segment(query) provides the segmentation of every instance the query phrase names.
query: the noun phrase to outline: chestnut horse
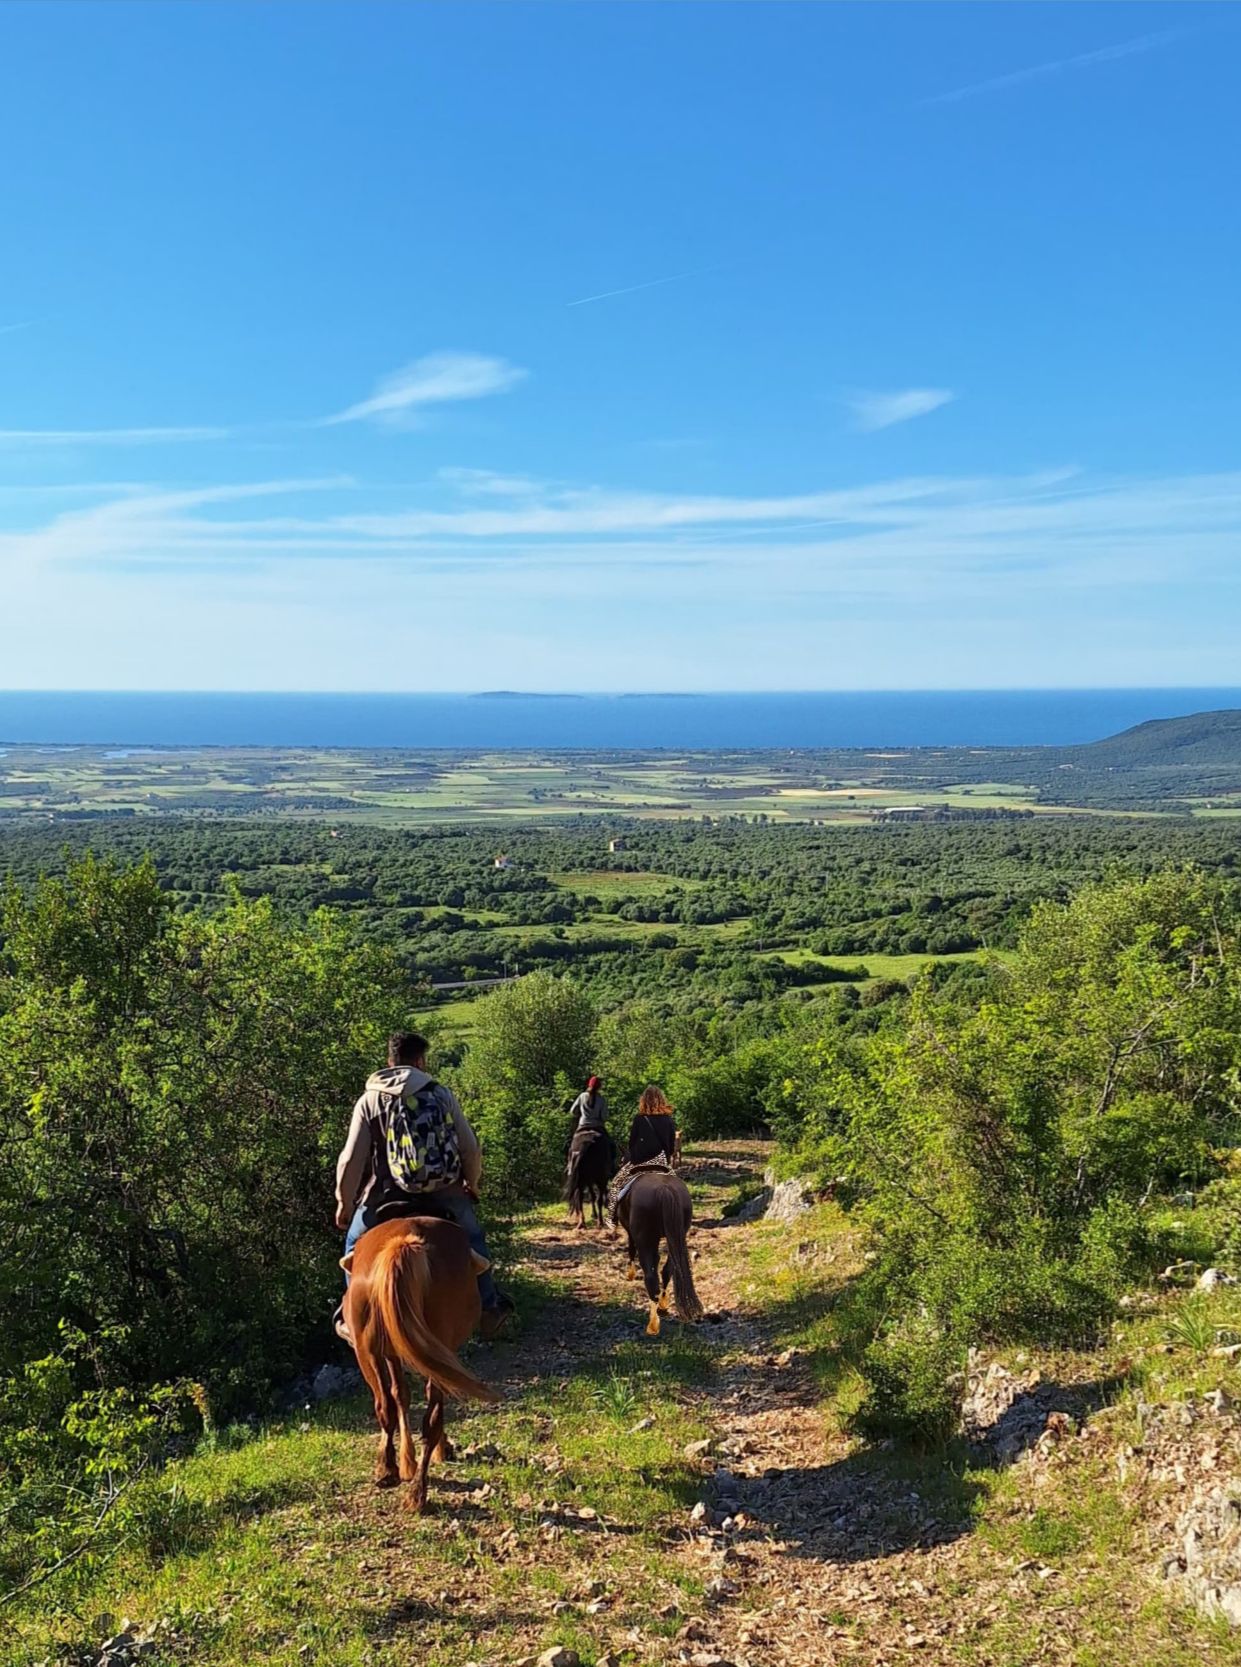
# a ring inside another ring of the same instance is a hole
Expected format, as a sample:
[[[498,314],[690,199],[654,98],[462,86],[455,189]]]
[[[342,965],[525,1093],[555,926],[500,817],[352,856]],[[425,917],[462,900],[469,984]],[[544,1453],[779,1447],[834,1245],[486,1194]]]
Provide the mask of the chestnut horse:
[[[481,1311],[476,1278],[488,1264],[471,1249],[465,1231],[453,1222],[431,1217],[405,1217],[381,1223],[365,1232],[341,1265],[350,1276],[343,1307],[358,1363],[372,1393],[381,1434],[375,1481],[382,1488],[412,1481],[411,1508],[420,1512],[426,1504],[428,1470],[433,1453],[444,1459],[452,1456],[443,1428],[444,1395],[496,1403],[501,1396],[465,1370],[455,1354],[476,1327]],[[422,1455],[416,1463],[409,1418],[410,1392],[404,1368],[408,1367],[426,1380],[426,1407],[421,1425]]]
[[[619,1201],[618,1220],[628,1236],[629,1267],[627,1277],[633,1281],[640,1265],[650,1305],[647,1335],[658,1336],[660,1331],[660,1315],[668,1311],[667,1287],[671,1278],[678,1316],[684,1323],[701,1320],[704,1311],[695,1289],[686,1238],[692,1218],[692,1204],[687,1187],[675,1172],[653,1168],[638,1170]],[[661,1274],[658,1266],[661,1241],[666,1242],[667,1256]]]

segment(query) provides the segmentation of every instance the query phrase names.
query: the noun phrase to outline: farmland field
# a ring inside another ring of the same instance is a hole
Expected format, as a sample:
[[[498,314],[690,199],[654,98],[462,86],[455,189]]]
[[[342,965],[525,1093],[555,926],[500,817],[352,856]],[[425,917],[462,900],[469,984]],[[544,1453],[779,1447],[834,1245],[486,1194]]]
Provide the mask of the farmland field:
[[[12,746],[0,749],[0,818],[30,816],[65,818],[100,815],[156,818],[181,813],[221,816],[279,815],[398,827],[487,821],[529,823],[569,817],[609,815],[642,821],[737,817],[775,822],[830,822],[863,826],[883,814],[1053,813],[1070,808],[1061,795],[1030,785],[1020,756],[914,749],[907,752],[625,753],[530,754],[240,748],[147,750]],[[993,773],[1001,762],[1012,766],[1019,779],[997,779]]]

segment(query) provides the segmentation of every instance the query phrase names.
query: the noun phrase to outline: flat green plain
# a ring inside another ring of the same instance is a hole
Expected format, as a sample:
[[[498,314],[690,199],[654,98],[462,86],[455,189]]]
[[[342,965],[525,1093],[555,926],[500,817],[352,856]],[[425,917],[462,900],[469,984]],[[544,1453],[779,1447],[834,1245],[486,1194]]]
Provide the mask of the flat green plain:
[[[298,749],[220,748],[130,752],[90,747],[9,747],[0,754],[0,815],[75,816],[108,812],[146,817],[175,814],[274,815],[410,826],[469,821],[535,821],[583,815],[654,819],[742,816],[780,822],[812,820],[864,824],[890,808],[1021,809],[1063,814],[1062,807],[1039,807],[1029,786],[1000,782],[928,785],[919,773],[925,767],[911,754],[854,755],[855,777],[844,778],[790,754],[628,754],[434,753]]]

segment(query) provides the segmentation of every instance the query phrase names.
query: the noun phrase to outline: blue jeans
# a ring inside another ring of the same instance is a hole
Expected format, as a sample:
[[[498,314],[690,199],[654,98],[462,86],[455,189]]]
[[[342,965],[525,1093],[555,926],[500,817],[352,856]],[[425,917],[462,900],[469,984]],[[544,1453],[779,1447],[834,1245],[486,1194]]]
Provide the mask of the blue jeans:
[[[446,1216],[465,1230],[472,1249],[490,1262],[490,1254],[473,1201],[467,1194],[456,1192],[437,1192],[428,1196],[436,1212]],[[361,1237],[374,1223],[363,1204],[355,1212],[345,1240],[345,1255],[350,1254]],[[483,1309],[498,1307],[499,1298],[490,1269],[478,1275],[478,1286]],[[416,1213],[417,1197],[411,1196],[411,1213]]]

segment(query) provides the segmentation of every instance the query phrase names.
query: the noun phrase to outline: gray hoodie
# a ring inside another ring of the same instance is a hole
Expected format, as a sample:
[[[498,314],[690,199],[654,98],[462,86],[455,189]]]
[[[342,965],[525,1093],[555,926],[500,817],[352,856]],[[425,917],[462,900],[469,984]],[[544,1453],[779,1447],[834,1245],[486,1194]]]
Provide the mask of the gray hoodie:
[[[589,1129],[605,1129],[608,1112],[608,1105],[604,1095],[600,1089],[592,1096],[584,1090],[573,1103],[570,1113],[577,1116],[576,1128],[580,1130]]]
[[[390,1095],[412,1096],[434,1080],[429,1074],[411,1066],[389,1066],[372,1074],[354,1107],[347,1138],[337,1162],[337,1204],[342,1212],[351,1214],[363,1202],[376,1207],[409,1195],[393,1181],[387,1162],[387,1108]],[[452,1091],[437,1082],[436,1092],[453,1121],[462,1160],[463,1181],[473,1190],[477,1190],[481,1173],[481,1154],[478,1141]]]

